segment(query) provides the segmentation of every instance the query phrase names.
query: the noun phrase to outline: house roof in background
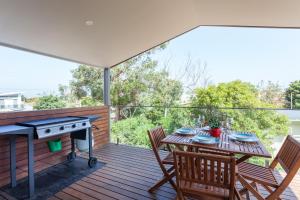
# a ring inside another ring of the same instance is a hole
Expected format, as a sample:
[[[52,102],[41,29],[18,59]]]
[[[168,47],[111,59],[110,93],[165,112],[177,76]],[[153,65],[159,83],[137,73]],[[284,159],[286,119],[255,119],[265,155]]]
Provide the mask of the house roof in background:
[[[17,92],[11,92],[1,93],[0,91],[0,97],[16,97],[21,95],[23,93]]]
[[[111,67],[136,55],[175,37],[199,26],[235,26],[268,27],[300,28],[300,0],[228,0],[224,1],[214,0],[97,0],[0,0],[0,44],[6,46],[64,59],[94,66],[103,67]]]

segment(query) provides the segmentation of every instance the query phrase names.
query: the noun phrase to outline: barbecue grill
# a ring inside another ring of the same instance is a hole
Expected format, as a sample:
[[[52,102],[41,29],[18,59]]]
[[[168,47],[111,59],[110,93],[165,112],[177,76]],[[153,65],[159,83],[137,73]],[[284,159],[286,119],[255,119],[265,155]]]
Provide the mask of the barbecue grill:
[[[90,168],[94,167],[97,163],[97,159],[93,156],[92,139],[91,122],[99,118],[94,116],[78,117],[71,116],[67,117],[49,118],[47,119],[30,121],[18,123],[18,125],[29,127],[34,127],[34,139],[43,139],[51,137],[65,134],[70,133],[71,141],[71,151],[66,158],[70,161],[72,161],[76,158],[75,145],[74,139],[78,139],[85,140],[88,132],[89,148],[89,159],[88,164]]]

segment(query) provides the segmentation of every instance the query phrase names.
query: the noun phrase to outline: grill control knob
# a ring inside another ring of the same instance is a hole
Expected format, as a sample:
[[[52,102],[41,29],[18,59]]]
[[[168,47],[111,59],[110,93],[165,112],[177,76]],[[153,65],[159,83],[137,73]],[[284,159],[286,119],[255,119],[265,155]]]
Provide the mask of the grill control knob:
[[[46,134],[47,132],[47,134],[51,132],[51,130],[50,129],[46,129],[45,132]]]
[[[82,122],[82,126],[86,126],[86,125],[85,121],[83,124]]]
[[[58,129],[61,131],[65,130],[64,129],[64,126],[62,126]]]
[[[74,124],[73,123],[72,128],[75,128],[76,126],[76,124]]]

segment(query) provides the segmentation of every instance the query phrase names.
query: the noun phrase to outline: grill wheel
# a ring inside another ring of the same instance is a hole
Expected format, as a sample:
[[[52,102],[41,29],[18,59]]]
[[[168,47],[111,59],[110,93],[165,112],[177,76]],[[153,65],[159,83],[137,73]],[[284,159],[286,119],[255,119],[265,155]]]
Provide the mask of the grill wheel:
[[[94,168],[96,166],[97,162],[97,158],[93,157],[91,157],[88,162],[88,164],[90,168]]]

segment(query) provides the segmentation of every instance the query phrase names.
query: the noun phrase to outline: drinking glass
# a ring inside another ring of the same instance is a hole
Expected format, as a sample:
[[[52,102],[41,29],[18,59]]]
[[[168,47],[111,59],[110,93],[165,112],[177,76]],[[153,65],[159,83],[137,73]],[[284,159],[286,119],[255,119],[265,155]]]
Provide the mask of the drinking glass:
[[[229,122],[231,127],[233,126],[234,120],[233,118],[229,118]]]
[[[227,127],[228,131],[232,130],[232,127],[234,122],[233,118],[228,118],[227,121]]]
[[[201,128],[203,128],[205,124],[205,116],[204,115],[200,115],[199,117],[200,125],[201,123]]]
[[[195,118],[195,126],[196,128],[200,128],[201,126],[199,119],[200,118]]]

